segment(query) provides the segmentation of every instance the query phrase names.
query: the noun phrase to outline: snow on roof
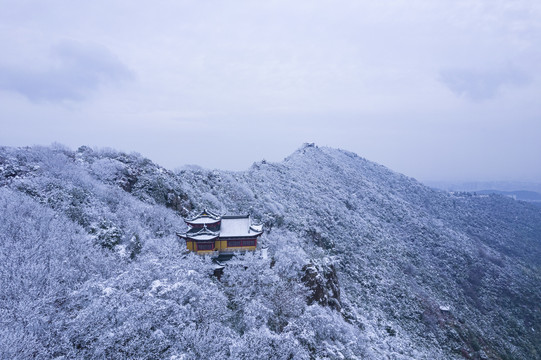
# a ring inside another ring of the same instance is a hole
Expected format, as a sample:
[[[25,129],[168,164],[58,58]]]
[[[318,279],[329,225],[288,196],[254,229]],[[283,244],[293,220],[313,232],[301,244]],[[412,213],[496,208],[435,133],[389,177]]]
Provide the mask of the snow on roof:
[[[196,232],[189,232],[185,234],[182,235],[183,237],[192,239],[197,240],[210,240],[215,238],[219,236],[219,232],[216,232],[209,230],[205,225],[202,229]]]
[[[215,219],[208,217],[198,217],[200,218],[195,218],[190,220],[186,220],[187,223],[196,224],[206,224],[215,223],[220,220],[219,219]]]
[[[248,215],[243,215],[239,216],[223,216],[222,219],[220,233],[220,237],[231,237],[252,236],[258,236],[261,232],[256,229],[255,232],[252,225],[251,227],[251,221]]]
[[[190,219],[188,219],[185,221],[189,223],[200,224],[209,223],[213,223],[219,220],[220,220],[220,216],[206,209],[205,208],[202,212]]]
[[[191,235],[189,236],[191,239],[204,241],[207,240],[211,240],[216,238],[217,237],[216,235],[206,234],[198,234],[196,235]]]
[[[262,224],[258,225],[253,225],[253,223],[250,227],[251,230],[255,232],[262,232],[263,230],[263,226]]]

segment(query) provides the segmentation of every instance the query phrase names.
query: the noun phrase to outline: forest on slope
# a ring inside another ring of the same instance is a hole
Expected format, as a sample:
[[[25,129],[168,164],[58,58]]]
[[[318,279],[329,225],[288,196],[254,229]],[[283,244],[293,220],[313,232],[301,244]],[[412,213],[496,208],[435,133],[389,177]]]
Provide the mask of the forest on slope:
[[[306,144],[281,163],[257,162],[244,173],[190,168],[172,173],[139,155],[80,147],[76,152],[61,146],[0,149],[0,358],[102,358],[239,359],[262,358],[293,359],[359,358],[428,359],[541,359],[541,212],[538,207],[502,196],[439,192],[349,152]],[[237,256],[228,263],[221,278],[213,276],[215,264],[208,258],[186,253],[174,233],[186,230],[182,218],[205,208],[222,213],[249,213],[266,228],[261,243],[268,248],[268,258],[259,252]]]

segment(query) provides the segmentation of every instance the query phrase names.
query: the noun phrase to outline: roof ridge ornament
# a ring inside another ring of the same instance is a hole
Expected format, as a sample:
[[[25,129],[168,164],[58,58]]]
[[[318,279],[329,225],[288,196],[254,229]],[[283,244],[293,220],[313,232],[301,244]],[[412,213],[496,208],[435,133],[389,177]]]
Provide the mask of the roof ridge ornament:
[[[222,217],[222,216],[210,211],[208,211],[205,207],[201,212],[189,219],[186,219],[187,222],[192,222],[198,219],[203,218],[208,218],[219,221]]]
[[[190,234],[193,236],[200,235],[215,235],[217,236],[221,233],[218,231],[213,231],[207,228],[206,224],[204,224],[202,229],[196,232]]]

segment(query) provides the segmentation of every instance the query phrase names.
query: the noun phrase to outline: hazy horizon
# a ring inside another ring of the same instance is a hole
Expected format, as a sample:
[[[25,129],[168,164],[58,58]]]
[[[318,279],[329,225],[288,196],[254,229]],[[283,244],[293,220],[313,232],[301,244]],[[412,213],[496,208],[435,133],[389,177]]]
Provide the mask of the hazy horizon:
[[[407,173],[401,172],[388,166],[365,157],[360,154],[356,154],[370,161],[375,162],[403,175],[414,178],[427,186],[444,190],[453,191],[497,190],[511,191],[522,190],[541,192],[541,181],[508,179],[462,179],[458,178],[442,179],[419,178]],[[285,155],[281,158],[276,159],[265,157],[251,161],[245,168],[239,168],[229,169],[217,167],[208,167],[195,163],[191,163],[169,166],[139,151],[122,149],[109,146],[96,146],[81,144],[83,145],[72,147],[58,142],[54,142],[50,144],[37,144],[20,146],[20,147],[31,146],[40,146],[47,147],[66,148],[72,151],[77,151],[79,147],[87,146],[94,151],[119,151],[128,154],[137,154],[149,159],[158,165],[172,171],[179,171],[185,169],[196,168],[200,168],[208,170],[229,171],[246,171],[254,164],[263,161],[274,163],[279,163],[299,149],[308,144],[313,144],[319,147],[327,147],[327,146],[315,143],[304,142]],[[342,148],[335,148],[341,150],[350,151],[350,150]]]
[[[541,183],[541,101],[541,3],[528,0],[459,2],[393,1],[384,3],[363,1],[310,1],[232,2],[162,1],[148,5],[142,2],[104,1],[77,3],[55,0],[47,3],[0,1],[0,45],[4,51],[0,64],[0,145],[13,146],[46,145],[57,142],[76,150],[81,144],[138,153],[171,170],[189,164],[228,170],[243,170],[263,159],[277,163],[307,142],[352,151],[365,158],[422,181],[521,181]]]

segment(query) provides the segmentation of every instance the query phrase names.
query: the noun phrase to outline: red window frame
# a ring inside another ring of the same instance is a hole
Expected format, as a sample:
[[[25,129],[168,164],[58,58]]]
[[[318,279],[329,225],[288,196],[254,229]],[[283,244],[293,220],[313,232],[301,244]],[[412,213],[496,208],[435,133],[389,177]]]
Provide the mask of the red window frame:
[[[242,247],[242,240],[227,240],[227,247]]]
[[[245,239],[247,240],[243,240],[242,243],[244,247],[252,246],[256,246],[256,240],[254,239]]]
[[[214,243],[210,242],[206,242],[208,243],[197,243],[197,251],[210,250],[214,250]]]
[[[233,239],[231,240],[227,240],[227,247],[243,247],[256,246],[256,240],[254,239]]]

